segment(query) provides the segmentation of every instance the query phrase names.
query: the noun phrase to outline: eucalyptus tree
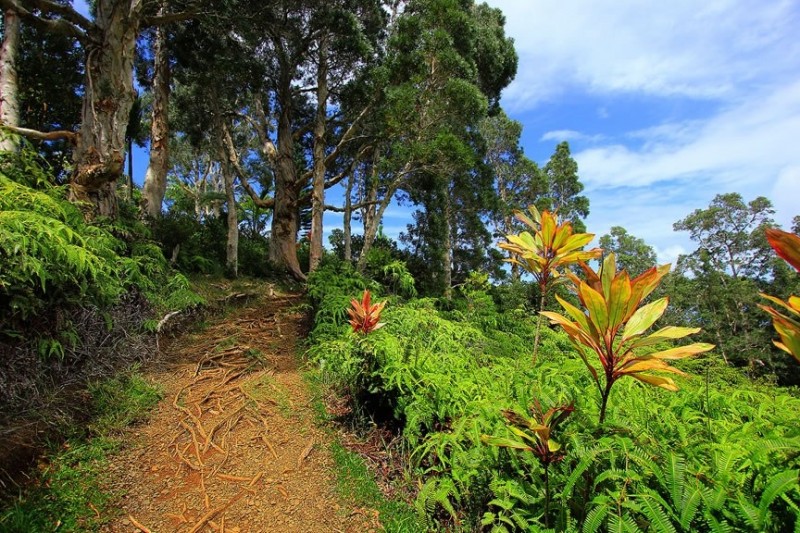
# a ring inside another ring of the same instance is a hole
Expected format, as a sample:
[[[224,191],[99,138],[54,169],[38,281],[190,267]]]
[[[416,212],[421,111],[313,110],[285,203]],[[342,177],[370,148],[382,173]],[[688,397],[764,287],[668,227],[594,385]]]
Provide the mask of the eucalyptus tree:
[[[116,184],[123,172],[125,148],[125,132],[135,95],[133,83],[133,65],[137,38],[142,28],[175,22],[195,15],[184,11],[156,14],[154,3],[146,0],[98,0],[93,3],[92,17],[86,17],[70,5],[51,0],[0,0],[0,7],[16,12],[26,24],[73,39],[83,46],[85,61],[80,131],[43,132],[17,128],[11,130],[35,139],[50,139],[65,138],[75,143],[74,154],[75,167],[70,180],[71,199],[91,202],[94,213],[113,217],[117,214]]]
[[[3,67],[0,73],[0,99],[0,111],[10,111],[9,105],[17,98],[16,119],[6,115],[1,121],[8,126],[21,128],[31,135],[41,132],[49,132],[36,138],[29,138],[38,151],[49,163],[57,180],[61,181],[69,178],[66,174],[72,154],[72,143],[51,132],[63,131],[68,134],[77,129],[80,119],[83,81],[82,52],[74,40],[66,36],[49,32],[30,24],[23,24],[15,10],[6,9],[5,17],[10,19],[6,25],[10,31],[3,31],[5,47],[0,54]],[[16,55],[9,39],[13,40],[15,24],[19,31]],[[16,73],[16,83],[11,79]]]
[[[169,164],[169,116],[168,112],[171,87],[171,67],[166,28],[160,26],[154,28],[151,44],[153,61],[151,90],[152,96],[152,104],[150,126],[150,139],[149,162],[145,175],[142,194],[143,198],[143,211],[149,216],[153,218],[160,216],[167,185],[167,176]],[[160,0],[158,14],[163,16],[166,12],[166,0]]]
[[[3,15],[3,33],[2,46],[0,50],[0,123],[11,126],[19,126],[19,94],[17,68],[17,64],[19,52],[20,32],[20,23],[18,14],[14,10],[5,9]],[[3,136],[0,140],[0,151],[16,151],[17,143],[13,136]]]
[[[759,197],[747,203],[739,193],[718,194],[706,209],[698,209],[673,225],[675,231],[687,231],[699,247],[679,263],[692,289],[685,293],[688,301],[676,300],[676,306],[689,308],[688,316],[706,323],[704,335],[719,344],[720,352],[725,359],[738,365],[754,365],[754,369],[770,363],[769,339],[769,320],[756,308],[760,301],[758,293],[774,282],[772,265],[775,261],[765,237],[765,229],[774,226],[772,205],[765,197]],[[770,289],[776,294],[782,291]]]

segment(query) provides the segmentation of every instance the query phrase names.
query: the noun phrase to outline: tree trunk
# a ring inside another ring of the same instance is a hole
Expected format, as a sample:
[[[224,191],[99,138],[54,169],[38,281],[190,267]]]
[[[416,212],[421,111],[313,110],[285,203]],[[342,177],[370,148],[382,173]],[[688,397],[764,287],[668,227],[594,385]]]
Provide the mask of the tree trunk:
[[[226,272],[229,277],[234,278],[238,276],[238,240],[239,236],[238,225],[238,219],[235,196],[234,181],[234,177],[230,162],[225,159],[221,163],[225,187],[227,210],[227,223],[228,227],[226,251]]]
[[[168,115],[168,110],[170,91],[170,77],[169,60],[166,48],[166,30],[157,26],[155,30],[154,57],[153,100],[149,165],[145,175],[143,191],[143,210],[150,218],[156,218],[160,216],[167,185],[169,132]],[[165,12],[163,3],[159,10],[159,16]]]
[[[355,178],[352,172],[348,177],[344,201],[345,201],[343,219],[344,245],[344,260],[352,264],[352,201],[351,196]]]
[[[357,264],[357,270],[363,273],[366,266],[367,257],[376,237],[385,211],[391,202],[398,187],[400,182],[399,178],[393,181],[389,186],[384,197],[376,209],[375,204],[371,203],[366,209],[366,216],[364,216],[364,243]],[[374,163],[373,170],[372,182],[369,188],[368,197],[368,202],[375,202],[377,198],[378,177],[377,176],[377,164]]]
[[[19,116],[18,85],[16,63],[19,47],[20,24],[19,17],[15,11],[8,9],[4,11],[4,32],[2,44],[0,51],[0,123],[19,127]],[[18,146],[15,138],[5,137],[0,140],[0,151],[16,151]]]
[[[297,255],[297,235],[299,228],[299,196],[302,189],[294,160],[295,150],[293,135],[291,127],[292,103],[291,77],[289,73],[285,73],[281,84],[279,97],[280,111],[278,127],[278,147],[275,184],[274,206],[269,259],[277,270],[284,270],[299,281],[304,281],[306,277],[301,270]]]
[[[451,212],[450,191],[446,189],[446,195],[444,199],[444,217],[445,233],[444,238],[442,259],[443,263],[443,275],[444,295],[447,300],[452,299],[452,272],[453,250],[452,240],[453,232],[453,224],[451,224]]]
[[[95,23],[98,34],[86,47],[86,80],[84,91],[81,127],[74,152],[75,169],[70,184],[70,198],[74,201],[89,201],[93,209],[90,214],[113,217],[117,214],[116,184],[124,170],[125,133],[131,108],[136,97],[132,76],[135,45],[141,19],[142,1],[100,0],[97,5]]]
[[[323,252],[323,224],[325,179],[326,163],[325,143],[328,91],[328,56],[327,38],[323,36],[320,40],[319,47],[319,61],[317,73],[317,107],[314,128],[313,157],[313,163],[312,222],[310,244],[310,252],[309,271],[313,272],[320,263]]]

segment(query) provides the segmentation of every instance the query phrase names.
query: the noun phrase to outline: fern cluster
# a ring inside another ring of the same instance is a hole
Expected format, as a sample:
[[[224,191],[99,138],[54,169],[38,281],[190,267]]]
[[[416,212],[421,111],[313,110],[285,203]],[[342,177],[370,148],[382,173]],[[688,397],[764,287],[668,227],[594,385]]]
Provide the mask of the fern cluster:
[[[475,277],[462,287],[453,303],[431,300],[391,301],[381,316],[387,326],[363,338],[351,334],[336,310],[370,283],[344,271],[330,271],[311,281],[310,290],[318,309],[309,357],[322,365],[330,383],[343,389],[358,403],[356,412],[388,410],[410,453],[412,474],[420,480],[416,507],[434,529],[438,524],[465,530],[530,531],[554,531],[796,531],[800,526],[800,444],[800,399],[773,387],[738,380],[711,359],[689,363],[700,377],[681,379],[681,391],[675,394],[621,381],[604,428],[597,425],[598,404],[592,386],[566,336],[544,328],[537,367],[529,365],[536,323],[519,309],[498,310],[488,293],[492,290]],[[564,461],[550,467],[549,478],[553,501],[550,516],[544,517],[545,488],[543,467],[532,455],[482,444],[481,435],[511,435],[499,412],[504,408],[523,410],[536,399],[549,406],[573,401],[577,410],[560,429],[559,441],[567,452]]]
[[[159,308],[178,308],[199,303],[198,297],[191,292],[185,277],[173,275],[159,247],[132,233],[136,229],[124,224],[113,225],[106,221],[87,223],[78,207],[66,200],[66,187],[53,185],[47,178],[47,172],[33,161],[22,158],[25,166],[6,164],[0,174],[0,262],[4,266],[0,270],[0,331],[7,335],[21,330],[30,318],[56,310],[82,306],[102,308],[114,303],[125,293],[135,289],[145,294]]]

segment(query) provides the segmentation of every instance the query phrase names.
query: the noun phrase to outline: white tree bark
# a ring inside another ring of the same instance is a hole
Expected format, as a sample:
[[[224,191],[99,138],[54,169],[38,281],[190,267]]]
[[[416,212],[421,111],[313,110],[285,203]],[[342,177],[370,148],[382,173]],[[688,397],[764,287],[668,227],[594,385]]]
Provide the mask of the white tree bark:
[[[149,164],[145,175],[143,191],[144,211],[150,218],[156,218],[160,216],[167,185],[169,132],[168,113],[170,90],[170,83],[169,60],[166,48],[166,31],[158,26],[155,31],[154,56],[153,102],[151,128],[150,153]],[[164,15],[164,8],[163,3],[159,11],[159,15]]]
[[[328,52],[327,40],[324,36],[320,39],[317,78],[317,108],[314,129],[312,194],[312,221],[310,245],[310,258],[309,271],[313,272],[320,263],[323,252],[323,226],[324,204],[325,178],[326,166],[325,141],[327,114],[328,86],[328,60],[327,56]]]
[[[19,17],[15,11],[6,8],[4,12],[4,32],[2,44],[0,51],[0,124],[12,126],[19,126],[19,110],[16,62],[18,54],[20,29]],[[14,137],[2,137],[0,141],[0,151],[15,151],[18,147]]]

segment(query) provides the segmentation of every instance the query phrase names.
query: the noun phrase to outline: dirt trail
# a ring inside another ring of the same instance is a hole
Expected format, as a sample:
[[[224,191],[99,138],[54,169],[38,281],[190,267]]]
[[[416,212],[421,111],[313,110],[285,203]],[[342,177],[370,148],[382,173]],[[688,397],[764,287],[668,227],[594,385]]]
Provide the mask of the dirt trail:
[[[277,294],[247,305],[197,334],[184,336],[166,349],[161,366],[148,372],[148,377],[161,384],[166,395],[147,423],[130,430],[130,443],[114,462],[109,472],[109,488],[123,495],[119,502],[123,515],[103,529],[108,532],[263,532],[305,532],[368,531],[381,528],[373,511],[350,507],[335,496],[331,459],[327,456],[326,435],[314,426],[309,395],[298,371],[295,353],[305,317],[291,308],[300,302],[298,296]]]

